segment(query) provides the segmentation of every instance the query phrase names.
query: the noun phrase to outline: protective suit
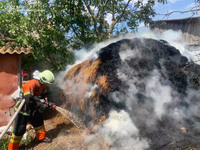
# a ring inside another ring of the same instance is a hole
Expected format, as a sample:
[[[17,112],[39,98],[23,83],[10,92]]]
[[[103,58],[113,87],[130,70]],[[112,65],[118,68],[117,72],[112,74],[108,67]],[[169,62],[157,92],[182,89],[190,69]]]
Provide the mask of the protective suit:
[[[14,128],[8,147],[8,150],[18,150],[20,142],[26,130],[26,126],[28,122],[31,123],[34,128],[36,132],[36,136],[39,141],[50,142],[52,141],[46,137],[46,133],[44,125],[43,117],[43,113],[46,109],[50,108],[51,109],[55,108],[55,105],[51,103],[48,103],[46,95],[46,85],[48,84],[52,84],[54,81],[54,76],[52,72],[48,70],[44,71],[40,73],[39,71],[34,72],[33,76],[34,78],[23,85],[20,92],[20,98],[17,102],[15,107],[16,111],[20,103],[21,99],[25,99],[25,103],[17,117],[16,116]]]

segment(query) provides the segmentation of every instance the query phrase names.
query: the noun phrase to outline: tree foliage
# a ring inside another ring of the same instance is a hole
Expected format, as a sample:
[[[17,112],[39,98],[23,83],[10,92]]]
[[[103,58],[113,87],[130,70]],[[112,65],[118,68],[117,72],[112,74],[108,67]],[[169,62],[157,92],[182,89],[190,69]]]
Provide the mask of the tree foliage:
[[[72,62],[73,58],[72,49],[79,49],[83,46],[89,45],[95,42],[100,42],[107,39],[135,31],[140,22],[147,24],[151,21],[151,17],[155,15],[153,8],[156,2],[164,3],[166,0],[149,0],[145,3],[141,0],[66,0],[0,0],[0,29],[9,33],[9,36],[16,39],[16,44],[22,46],[31,46],[33,49],[32,54],[35,60],[50,64],[55,70],[63,69],[64,64]]]

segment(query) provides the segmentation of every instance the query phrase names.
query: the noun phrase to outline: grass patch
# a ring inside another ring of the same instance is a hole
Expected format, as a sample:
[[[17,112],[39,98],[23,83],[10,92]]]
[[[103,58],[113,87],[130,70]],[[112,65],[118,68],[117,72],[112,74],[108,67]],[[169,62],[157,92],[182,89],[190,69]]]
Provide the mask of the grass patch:
[[[9,144],[10,138],[5,138],[7,139],[0,139],[0,150],[7,150],[8,144]]]
[[[22,140],[20,143],[20,145],[25,145],[26,146],[30,143],[32,142],[33,138],[29,133],[26,138],[27,139]]]
[[[20,145],[20,146],[19,150],[28,150],[27,145],[31,143],[33,140],[33,138],[29,133],[26,138],[26,139],[21,140]],[[0,139],[0,150],[7,150],[8,145],[10,140],[10,138],[3,138],[5,139]]]

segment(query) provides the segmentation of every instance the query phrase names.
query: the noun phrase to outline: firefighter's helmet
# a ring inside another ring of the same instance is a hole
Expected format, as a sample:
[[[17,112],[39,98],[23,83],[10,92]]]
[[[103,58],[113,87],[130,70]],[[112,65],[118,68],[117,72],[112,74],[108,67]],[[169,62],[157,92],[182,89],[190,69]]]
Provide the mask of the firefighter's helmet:
[[[50,84],[54,83],[54,76],[52,72],[48,70],[46,70],[40,73],[39,74],[39,78],[41,83],[44,84]]]

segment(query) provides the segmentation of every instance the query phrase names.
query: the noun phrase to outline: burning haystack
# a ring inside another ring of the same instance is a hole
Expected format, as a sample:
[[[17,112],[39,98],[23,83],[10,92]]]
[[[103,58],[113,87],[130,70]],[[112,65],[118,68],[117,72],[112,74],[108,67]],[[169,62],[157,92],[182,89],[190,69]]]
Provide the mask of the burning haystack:
[[[170,45],[165,41],[161,40],[159,41],[151,39],[141,39],[135,38],[133,39],[126,39],[118,41],[100,49],[97,53],[97,57],[92,56],[83,62],[71,68],[67,73],[64,79],[64,85],[63,94],[67,109],[73,111],[79,115],[81,114],[83,120],[88,124],[102,121],[100,126],[97,130],[105,136],[105,140],[109,138],[108,143],[114,149],[154,149],[172,149],[176,147],[192,144],[200,141],[200,120],[199,116],[200,96],[199,87],[194,85],[191,81],[194,76],[200,73],[200,69],[199,65],[191,64],[186,57],[182,56],[178,50]],[[123,119],[124,116],[129,119]],[[110,123],[112,127],[109,129]],[[130,129],[134,129],[133,133]],[[120,120],[119,123],[115,120]],[[112,125],[112,119],[114,120]]]

